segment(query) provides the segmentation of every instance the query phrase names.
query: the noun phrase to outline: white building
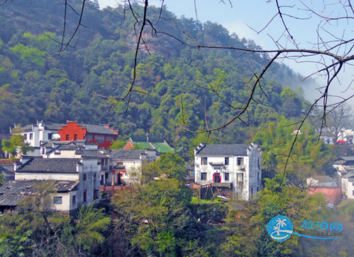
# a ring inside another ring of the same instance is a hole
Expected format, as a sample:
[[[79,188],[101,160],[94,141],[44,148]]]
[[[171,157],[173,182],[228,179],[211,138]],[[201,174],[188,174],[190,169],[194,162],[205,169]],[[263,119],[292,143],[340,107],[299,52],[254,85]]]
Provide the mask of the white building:
[[[219,144],[215,145],[201,144],[194,150],[195,160],[195,183],[202,185],[209,185],[216,188],[218,192],[222,192],[226,188],[230,191],[232,191],[234,196],[242,200],[251,200],[257,192],[261,190],[262,174],[261,166],[262,162],[262,152],[258,145],[254,143],[250,144]]]
[[[109,173],[105,172],[105,185],[119,185],[123,183],[127,185],[135,184],[136,183],[140,183],[140,179],[142,175],[142,166],[145,161],[148,162],[154,161],[156,158],[156,150],[150,149],[139,149],[135,150],[111,150],[110,154],[112,169]]]
[[[51,123],[45,123],[41,121],[42,122],[37,122],[37,124],[28,125],[23,127],[16,127],[12,129],[10,129],[10,133],[13,134],[19,134],[25,137],[25,143],[35,148],[40,147],[42,142],[46,142],[57,139],[61,139],[58,133],[58,130],[62,128],[65,124]]]
[[[0,188],[0,209],[10,209],[16,207],[19,202],[27,195],[31,195],[36,193],[32,185],[41,181],[54,183],[52,191],[53,202],[51,208],[54,210],[69,212],[83,205],[89,205],[96,201],[100,201],[100,167],[96,158],[83,158],[37,158],[23,159],[21,166],[14,165],[15,175],[15,181],[10,181]],[[27,184],[27,189],[23,187]]]
[[[340,156],[333,164],[333,166],[336,170],[337,183],[341,186],[342,192],[343,197],[350,199],[354,199],[354,156]]]

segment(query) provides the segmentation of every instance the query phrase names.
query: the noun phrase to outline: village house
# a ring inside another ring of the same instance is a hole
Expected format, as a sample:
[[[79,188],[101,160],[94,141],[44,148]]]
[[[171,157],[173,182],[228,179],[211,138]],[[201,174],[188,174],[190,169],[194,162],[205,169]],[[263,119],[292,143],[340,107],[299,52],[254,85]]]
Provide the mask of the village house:
[[[30,146],[38,149],[43,142],[46,142],[54,140],[59,140],[60,136],[58,133],[58,130],[61,129],[64,124],[54,123],[45,123],[42,121],[38,122],[37,120],[37,124],[33,124],[22,127],[19,127],[15,126],[14,128],[10,129],[10,133],[13,134],[18,134],[23,135],[25,139],[24,142]]]
[[[142,174],[142,166],[144,162],[150,162],[156,160],[156,150],[148,149],[138,149],[134,150],[111,150],[109,155],[110,157],[110,162],[112,167],[109,172],[105,172],[105,179],[103,182],[103,186],[117,186],[123,184],[128,185],[132,185],[136,183],[140,183]]]
[[[112,144],[112,142],[116,140],[118,136],[118,131],[113,131],[115,130],[107,125],[99,125],[83,124],[79,124],[75,121],[68,121],[66,125],[63,126],[57,131],[60,136],[60,141],[70,141],[85,140],[86,143],[97,144],[99,148],[103,148],[108,149]]]
[[[262,172],[261,168],[262,160],[262,152],[258,145],[254,143],[248,144],[221,144],[211,145],[202,143],[194,150],[195,160],[195,183],[204,186],[208,186],[216,193],[220,195],[235,196],[241,200],[249,200],[256,196],[256,193],[262,189]]]
[[[353,199],[354,199],[354,156],[340,156],[333,164],[333,166],[336,170],[336,180],[337,184],[341,187],[342,194],[344,198]]]
[[[99,188],[100,184],[99,180],[100,168],[96,158],[83,158],[36,158],[22,159],[20,164],[14,164],[15,177],[15,181],[10,181],[0,188],[0,210],[9,209],[13,209],[22,201],[24,196],[34,194],[36,189],[33,187],[34,183],[52,181],[55,185],[52,193],[53,203],[51,207],[54,210],[68,212],[74,210],[83,205],[90,205],[95,201],[99,201],[100,197]],[[27,181],[26,183],[20,181]],[[25,191],[22,190],[26,187]]]
[[[307,185],[308,194],[312,195],[313,194],[323,194],[325,197],[326,202],[334,204],[338,204],[340,202],[341,198],[341,188],[335,180],[335,179],[328,176],[314,176],[310,178],[306,179]]]

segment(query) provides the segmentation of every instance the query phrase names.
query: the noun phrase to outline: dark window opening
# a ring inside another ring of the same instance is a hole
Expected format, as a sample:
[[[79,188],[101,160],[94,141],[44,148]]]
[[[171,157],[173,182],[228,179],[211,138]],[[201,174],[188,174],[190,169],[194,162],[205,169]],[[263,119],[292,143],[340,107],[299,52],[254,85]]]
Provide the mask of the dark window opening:
[[[94,190],[94,200],[98,199],[99,197],[99,190],[95,189]]]
[[[229,181],[229,173],[224,173],[224,179],[225,181]]]
[[[201,173],[201,180],[207,180],[207,173]]]
[[[229,165],[229,157],[225,157],[225,165]]]
[[[76,203],[76,198],[75,194],[72,198],[72,204],[75,205]]]
[[[238,157],[237,160],[237,165],[239,166],[244,165],[244,158],[242,157]]]
[[[243,173],[237,173],[237,181],[239,182],[243,182]]]
[[[74,140],[77,140],[77,134],[74,134]]]
[[[69,134],[66,134],[66,140],[69,140]]]
[[[87,193],[85,190],[83,193],[83,202],[85,202],[86,204],[87,198]]]
[[[207,165],[207,157],[202,157],[201,160],[201,165]]]
[[[53,204],[62,204],[62,197],[60,196],[54,196],[53,199]]]

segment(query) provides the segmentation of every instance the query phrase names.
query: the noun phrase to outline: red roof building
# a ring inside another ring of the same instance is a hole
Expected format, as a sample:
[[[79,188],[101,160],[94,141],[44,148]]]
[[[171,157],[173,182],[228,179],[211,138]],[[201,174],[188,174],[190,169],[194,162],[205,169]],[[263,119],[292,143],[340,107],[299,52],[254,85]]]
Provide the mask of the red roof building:
[[[104,148],[108,149],[111,146],[112,142],[116,140],[118,136],[118,131],[113,131],[115,130],[107,125],[99,125],[83,124],[79,124],[76,122],[66,122],[68,123],[58,130],[58,134],[60,135],[60,141],[71,141],[84,140],[88,143],[98,144],[98,148]]]

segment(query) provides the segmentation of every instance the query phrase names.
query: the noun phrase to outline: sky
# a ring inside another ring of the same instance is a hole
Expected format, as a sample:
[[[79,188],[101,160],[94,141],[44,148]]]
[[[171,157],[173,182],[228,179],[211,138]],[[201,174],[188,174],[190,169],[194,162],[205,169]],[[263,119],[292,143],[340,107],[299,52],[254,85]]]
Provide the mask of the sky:
[[[258,45],[265,49],[277,49],[274,40],[280,40],[282,47],[296,48],[284,35],[284,27],[281,20],[278,15],[271,23],[272,18],[276,15],[277,9],[274,0],[254,0],[250,1],[230,0],[226,0],[222,1],[218,0],[165,0],[164,3],[168,10],[172,12],[178,17],[184,16],[188,18],[198,19],[202,22],[210,21],[218,23],[228,29],[230,33],[236,33],[239,38],[251,39]],[[344,37],[351,39],[353,30],[349,20],[337,21],[335,22],[327,21],[306,10],[307,7],[315,10],[321,15],[325,17],[340,17],[344,15],[343,6],[336,0],[328,0],[316,1],[306,0],[300,1],[294,0],[278,1],[289,6],[282,9],[287,14],[284,19],[292,36],[296,39],[297,45],[300,48],[312,49],[318,41],[317,31],[321,30],[321,39],[326,40],[333,40],[334,37]],[[346,97],[354,93],[350,85],[354,77],[354,68],[348,66],[343,74],[334,83],[331,89],[330,94]],[[321,60],[312,58],[300,63],[295,60],[284,60],[284,63],[298,73],[306,77],[310,75],[320,67],[317,62]],[[313,100],[316,95],[314,88],[318,88],[325,85],[325,80],[317,76],[313,76],[319,85],[313,85],[311,90],[305,90],[308,100]],[[112,0],[99,0],[100,8],[104,8],[108,6],[114,7],[122,1]],[[161,5],[161,0],[150,0],[148,5]],[[354,99],[350,104],[354,107]],[[296,19],[289,16],[296,16]],[[324,60],[328,63],[331,60]]]

